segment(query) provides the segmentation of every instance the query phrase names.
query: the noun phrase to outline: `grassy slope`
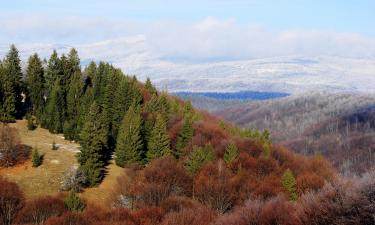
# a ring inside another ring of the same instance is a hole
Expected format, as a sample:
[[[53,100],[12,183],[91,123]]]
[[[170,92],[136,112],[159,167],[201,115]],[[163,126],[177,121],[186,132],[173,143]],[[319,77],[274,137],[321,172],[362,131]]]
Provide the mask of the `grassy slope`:
[[[51,134],[45,129],[39,128],[34,131],[28,131],[26,127],[26,121],[17,121],[17,123],[11,124],[11,126],[17,128],[21,137],[21,141],[25,144],[31,147],[37,146],[39,150],[44,156],[43,164],[37,168],[33,168],[30,160],[21,165],[9,168],[0,168],[0,174],[8,179],[16,182],[25,194],[26,198],[31,198],[43,195],[53,195],[58,193],[59,191],[61,179],[66,171],[73,166],[77,166],[76,154],[79,150],[79,145],[65,140],[62,135]],[[111,191],[115,184],[118,176],[122,173],[123,169],[112,164],[108,165],[108,174],[100,186],[88,189],[81,194],[83,198],[99,206],[106,208],[110,207]],[[51,150],[51,145],[54,140],[59,147],[57,151]]]

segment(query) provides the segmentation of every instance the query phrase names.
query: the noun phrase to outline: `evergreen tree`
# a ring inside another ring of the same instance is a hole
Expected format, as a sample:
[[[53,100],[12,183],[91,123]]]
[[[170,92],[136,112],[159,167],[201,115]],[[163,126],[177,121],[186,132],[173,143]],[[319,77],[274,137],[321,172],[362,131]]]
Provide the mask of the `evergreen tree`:
[[[47,89],[49,92],[52,90],[55,85],[57,79],[61,78],[63,74],[63,69],[60,58],[58,56],[57,52],[54,50],[48,61],[47,67],[45,76]]]
[[[178,135],[176,145],[176,157],[178,158],[181,156],[183,148],[184,148],[191,139],[192,138],[194,133],[193,124],[190,118],[186,118],[181,129],[181,130]]]
[[[145,84],[145,89],[152,95],[157,95],[157,91],[156,89],[151,82],[150,78],[147,78]]]
[[[191,153],[187,162],[186,167],[187,170],[190,174],[195,175],[201,168],[204,164],[205,163],[209,161],[212,161],[214,158],[213,148],[211,144],[207,144],[206,146],[202,147],[194,147],[193,151]]]
[[[64,98],[63,91],[60,84],[60,79],[56,79],[55,83],[47,100],[47,102],[45,110],[44,117],[42,121],[42,126],[48,128],[49,131],[53,133],[60,133],[63,131],[64,115],[65,108],[64,107]]]
[[[155,124],[151,132],[148,143],[147,148],[148,146],[148,150],[146,154],[147,160],[150,161],[153,159],[158,158],[160,157],[171,153],[170,144],[170,140],[167,131],[166,127],[166,123],[162,115],[158,114],[156,118]]]
[[[40,166],[42,162],[42,158],[37,148],[34,148],[32,152],[32,166],[34,167],[38,167]]]
[[[78,71],[73,74],[69,86],[66,100],[67,104],[66,113],[66,119],[64,123],[64,136],[69,140],[77,140],[78,138],[78,130],[77,126],[79,118],[79,114],[81,99],[83,88],[83,82],[82,77],[80,71]]]
[[[142,157],[143,144],[141,134],[141,129],[142,119],[138,110],[131,106],[125,115],[122,122],[117,139],[116,149],[115,150],[116,156],[115,161],[117,165],[123,167],[132,163],[136,163],[141,161]]]
[[[271,151],[270,144],[268,142],[264,142],[266,143],[263,143],[263,148],[262,153],[264,158],[268,159],[271,155]]]
[[[9,122],[14,121],[14,119],[22,113],[22,93],[23,89],[22,78],[22,73],[20,64],[20,60],[19,56],[18,51],[14,45],[11,45],[10,49],[5,58],[2,64],[2,92],[3,96],[2,105],[2,115],[0,115],[0,120],[4,122]]]
[[[107,135],[107,128],[103,122],[102,111],[98,104],[94,102],[90,108],[80,135],[81,151],[78,156],[78,160],[80,164],[80,170],[86,175],[88,182],[88,186],[93,186],[97,184],[102,180],[103,176],[105,162],[104,155],[105,150],[108,136]]]
[[[33,54],[35,55],[30,56],[26,73],[27,77],[26,78],[26,82],[28,89],[28,93],[32,106],[33,115],[34,115],[38,118],[42,117],[42,112],[44,107],[45,101],[45,86],[44,71],[41,60],[37,54]]]
[[[75,192],[71,191],[70,192],[68,196],[65,200],[65,205],[67,208],[69,210],[73,212],[82,212],[86,206],[85,202],[79,198]]]
[[[230,143],[226,148],[224,155],[224,160],[226,164],[230,164],[234,160],[237,158],[238,154],[238,150],[235,144],[234,143]]]
[[[296,201],[298,198],[296,187],[296,180],[291,170],[289,169],[287,169],[284,173],[282,177],[282,183],[284,187],[287,191],[289,195],[289,200],[292,201]]]

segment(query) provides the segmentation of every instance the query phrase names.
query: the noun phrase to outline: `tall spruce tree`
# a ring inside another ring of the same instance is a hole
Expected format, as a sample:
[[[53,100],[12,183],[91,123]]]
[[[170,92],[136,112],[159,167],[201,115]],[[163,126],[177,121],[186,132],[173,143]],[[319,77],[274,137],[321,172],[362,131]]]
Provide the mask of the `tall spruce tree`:
[[[102,180],[104,172],[105,159],[104,155],[108,136],[107,135],[107,128],[103,122],[102,111],[99,105],[94,102],[91,106],[86,118],[84,125],[80,134],[81,151],[78,155],[78,160],[80,164],[80,170],[86,175],[88,182],[88,186],[93,186],[97,184]]]
[[[170,144],[170,140],[167,132],[165,120],[161,114],[158,114],[153,128],[150,135],[147,147],[148,147],[148,150],[146,154],[147,160],[150,161],[154,159],[171,153]]]
[[[19,55],[18,51],[14,45],[11,45],[10,49],[5,58],[2,64],[3,64],[2,86],[3,86],[2,90],[3,94],[3,107],[2,114],[0,117],[1,121],[9,122],[13,121],[16,117],[21,115],[22,111],[22,94],[24,86],[22,82],[22,74]]]
[[[60,133],[63,131],[64,115],[65,112],[64,103],[65,102],[62,88],[60,83],[60,79],[55,80],[55,84],[52,88],[49,97],[48,97],[44,115],[42,121],[42,126],[48,129],[50,132],[55,133]]]
[[[55,84],[57,79],[60,78],[63,74],[63,69],[60,58],[58,56],[57,52],[54,50],[48,61],[45,77],[46,81],[47,88],[49,92],[52,90]]]
[[[66,112],[66,119],[64,123],[64,136],[69,140],[77,140],[79,135],[78,134],[78,126],[77,128],[79,118],[79,114],[81,99],[83,88],[83,82],[81,72],[78,70],[73,74],[68,88],[68,92],[66,98],[67,105]]]
[[[45,104],[45,87],[44,70],[42,64],[42,62],[37,54],[33,54],[35,55],[30,56],[28,62],[27,70],[26,71],[26,81],[28,92],[29,97],[32,105],[32,109],[33,115],[34,115],[38,118],[41,118],[42,114]]]
[[[145,84],[145,88],[151,95],[155,95],[153,94],[157,95],[157,91],[156,89],[151,82],[150,78],[147,78]]]
[[[141,116],[138,109],[133,106],[131,106],[124,116],[119,132],[117,139],[116,147],[115,152],[116,158],[115,156],[115,161],[117,165],[123,167],[130,164],[134,163],[138,163],[142,161],[143,142],[141,134],[142,120]]]
[[[185,118],[182,128],[178,135],[176,145],[176,158],[178,158],[182,155],[182,151],[191,139],[193,136],[194,132],[192,120],[190,117]]]

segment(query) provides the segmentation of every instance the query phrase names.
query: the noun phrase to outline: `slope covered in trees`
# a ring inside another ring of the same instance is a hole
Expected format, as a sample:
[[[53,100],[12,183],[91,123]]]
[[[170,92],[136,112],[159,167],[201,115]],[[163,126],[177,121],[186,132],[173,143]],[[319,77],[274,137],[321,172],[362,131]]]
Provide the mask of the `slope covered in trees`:
[[[77,158],[79,166],[69,179],[72,185],[65,185],[63,195],[25,201],[23,194],[14,183],[1,179],[0,202],[0,219],[6,224],[152,224],[218,224],[227,217],[233,220],[238,219],[237,212],[243,207],[255,208],[250,213],[262,212],[256,220],[244,218],[243,225],[252,221],[256,224],[310,224],[324,224],[327,220],[340,225],[334,218],[339,214],[352,215],[352,221],[363,221],[361,213],[349,212],[342,206],[329,202],[315,215],[308,214],[315,204],[319,204],[319,196],[330,195],[325,190],[339,181],[330,165],[321,157],[308,157],[295,154],[285,148],[273,145],[270,140],[268,131],[241,129],[226,123],[209,114],[193,109],[191,104],[157,91],[148,79],[144,85],[132,77],[126,76],[121,71],[106,63],[92,63],[82,70],[77,53],[73,48],[67,56],[60,56],[54,51],[46,66],[39,63],[35,54],[30,58],[25,78],[20,80],[22,100],[7,94],[2,96],[2,105],[15,98],[14,110],[3,110],[2,122],[10,122],[27,114],[34,118],[36,125],[46,128],[53,133],[63,133],[66,139],[77,141],[81,146]],[[75,193],[100,184],[106,176],[107,165],[115,162],[120,167],[126,167],[112,190],[113,210],[103,211],[92,204],[87,204]],[[363,186],[353,188],[353,193],[361,196],[354,199],[348,198],[348,204],[362,204],[367,210],[373,203],[373,184],[365,179]],[[2,91],[6,89],[6,81],[19,74],[2,69],[1,83]],[[328,220],[322,215],[331,204],[338,209]],[[44,102],[37,93],[30,94],[41,86]],[[15,55],[16,49],[12,47],[8,57]],[[25,80],[33,80],[34,89]],[[310,201],[309,194],[318,197]],[[0,68],[8,68],[6,62]],[[347,188],[339,182],[338,187]]]
[[[260,102],[249,102],[240,104],[232,107],[219,110],[214,113],[244,128],[265,129],[270,129],[272,140],[276,143],[286,146],[297,152],[305,154],[323,154],[340,171],[344,173],[363,173],[375,166],[375,97],[371,95],[349,94],[310,93],[305,95],[293,96],[282,99]]]

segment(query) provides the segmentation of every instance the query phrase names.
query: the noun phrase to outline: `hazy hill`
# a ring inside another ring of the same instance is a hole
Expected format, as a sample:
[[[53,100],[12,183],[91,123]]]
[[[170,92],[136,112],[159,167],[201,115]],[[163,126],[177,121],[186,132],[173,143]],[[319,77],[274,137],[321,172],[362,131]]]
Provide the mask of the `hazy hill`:
[[[325,156],[342,172],[363,172],[375,165],[375,97],[368,95],[344,94],[315,93],[311,94],[292,96],[275,100],[256,102],[247,102],[219,110],[215,113],[232,122],[242,127],[262,129],[270,129],[271,133],[271,137],[273,141],[291,148],[298,152],[306,154],[312,154],[320,152]]]

